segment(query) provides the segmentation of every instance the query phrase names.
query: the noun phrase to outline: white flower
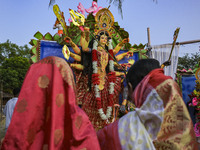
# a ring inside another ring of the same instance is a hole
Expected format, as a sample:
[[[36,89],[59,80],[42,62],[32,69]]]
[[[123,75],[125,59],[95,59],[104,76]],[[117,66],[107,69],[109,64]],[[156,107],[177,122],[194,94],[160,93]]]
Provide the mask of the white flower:
[[[102,120],[107,120],[107,116],[104,114],[103,109],[104,108],[99,108],[101,109],[98,109],[99,114]]]
[[[98,97],[100,97],[99,86],[100,85],[95,85],[94,89],[95,91],[95,95],[96,99]]]
[[[114,94],[114,87],[115,83],[111,82],[109,83],[110,89],[109,90],[109,94]]]
[[[109,69],[112,73],[114,70],[114,61],[113,60],[109,60]]]
[[[98,70],[97,65],[97,61],[93,61],[92,64],[93,69],[93,73],[97,73],[97,68]]]
[[[111,117],[112,107],[113,106],[108,106],[107,109],[107,113],[106,114],[107,118],[110,118]]]

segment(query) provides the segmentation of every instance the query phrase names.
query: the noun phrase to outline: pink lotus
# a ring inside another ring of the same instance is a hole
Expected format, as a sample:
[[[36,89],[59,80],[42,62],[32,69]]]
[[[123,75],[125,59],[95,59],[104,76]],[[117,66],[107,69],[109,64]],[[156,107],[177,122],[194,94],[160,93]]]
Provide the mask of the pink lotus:
[[[194,105],[195,107],[198,103],[197,98],[195,96],[192,100],[193,107]]]
[[[92,4],[93,5],[89,8],[84,10],[88,13],[92,13],[94,17],[98,11],[102,9],[102,7],[98,7],[98,6],[97,2],[93,1]]]
[[[185,69],[180,70],[183,72],[187,72],[187,70]]]

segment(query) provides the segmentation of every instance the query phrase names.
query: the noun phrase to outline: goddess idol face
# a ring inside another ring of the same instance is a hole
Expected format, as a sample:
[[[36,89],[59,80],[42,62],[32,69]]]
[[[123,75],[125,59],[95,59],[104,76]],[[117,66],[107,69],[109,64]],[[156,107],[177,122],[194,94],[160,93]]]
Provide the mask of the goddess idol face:
[[[103,46],[107,44],[108,40],[108,37],[104,34],[100,36],[100,42]]]

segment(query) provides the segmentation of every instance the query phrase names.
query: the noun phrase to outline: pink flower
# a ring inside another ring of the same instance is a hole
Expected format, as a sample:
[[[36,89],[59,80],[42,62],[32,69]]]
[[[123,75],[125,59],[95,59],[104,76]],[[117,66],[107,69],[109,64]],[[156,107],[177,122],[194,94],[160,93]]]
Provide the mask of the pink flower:
[[[200,130],[199,129],[200,123],[199,122],[195,124],[194,129],[196,137],[199,137],[200,135]]]
[[[195,96],[192,100],[193,107],[194,105],[195,107],[198,103],[197,98]]]
[[[97,2],[93,1],[92,4],[93,5],[89,8],[84,10],[88,13],[92,13],[94,17],[98,11],[102,9],[102,7],[98,7],[98,6]]]
[[[183,72],[187,72],[187,70],[185,69],[180,70]]]

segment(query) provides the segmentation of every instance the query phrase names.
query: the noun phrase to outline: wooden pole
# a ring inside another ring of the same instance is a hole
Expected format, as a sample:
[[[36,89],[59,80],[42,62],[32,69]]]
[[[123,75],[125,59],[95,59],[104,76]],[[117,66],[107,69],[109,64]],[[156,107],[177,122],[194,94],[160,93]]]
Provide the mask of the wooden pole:
[[[148,26],[147,31],[147,36],[148,40],[147,47],[147,52],[146,54],[149,58],[150,56],[150,52],[152,48],[151,46],[150,33],[150,28]]]
[[[180,42],[176,42],[176,45],[183,45],[195,43],[200,43],[200,39],[198,40],[193,40]],[[167,43],[169,44],[160,44],[163,45],[172,45],[172,43]],[[159,46],[160,46],[160,45],[159,44]]]
[[[147,34],[148,42],[148,47],[152,46],[151,45],[150,36],[150,28],[148,26],[147,30]]]

